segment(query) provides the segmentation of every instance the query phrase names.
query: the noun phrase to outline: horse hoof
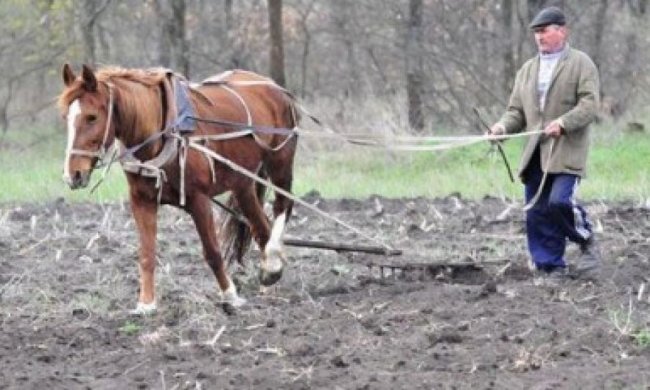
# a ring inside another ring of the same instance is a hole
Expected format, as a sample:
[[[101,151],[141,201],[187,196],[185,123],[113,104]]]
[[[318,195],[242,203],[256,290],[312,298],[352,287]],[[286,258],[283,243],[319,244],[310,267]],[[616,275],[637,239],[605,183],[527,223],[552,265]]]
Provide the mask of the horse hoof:
[[[146,316],[154,314],[157,310],[156,304],[155,301],[154,302],[147,304],[146,304],[142,302],[138,302],[136,308],[130,311],[130,314],[134,316]]]
[[[221,306],[224,312],[229,316],[234,316],[236,313],[237,315],[237,308],[232,305],[232,304],[225,302],[221,304]]]
[[[235,298],[237,299],[225,301],[222,303],[222,307],[224,311],[227,315],[235,315],[237,311],[237,309],[242,307],[243,306],[247,303],[247,300],[243,298],[239,297]]]
[[[269,272],[264,270],[260,270],[259,279],[261,285],[266,286],[270,286],[274,284],[279,280],[281,279],[282,275],[282,269],[278,270],[280,271],[273,272]]]
[[[233,308],[240,307],[246,304],[247,300],[241,297],[237,294],[236,289],[232,281],[230,281],[230,287],[225,291],[221,292],[221,300],[224,306],[229,306]]]
[[[247,302],[248,301],[244,298],[237,296],[233,298],[226,301],[225,304],[229,305],[235,308],[238,308],[244,306]]]

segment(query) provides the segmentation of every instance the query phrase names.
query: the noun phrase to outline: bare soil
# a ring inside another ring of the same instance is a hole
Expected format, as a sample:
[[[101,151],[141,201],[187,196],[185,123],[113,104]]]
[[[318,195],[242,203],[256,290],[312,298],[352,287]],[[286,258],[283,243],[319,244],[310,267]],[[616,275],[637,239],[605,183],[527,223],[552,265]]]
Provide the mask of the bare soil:
[[[345,389],[516,388],[648,388],[650,384],[650,213],[647,205],[591,203],[587,206],[600,232],[598,236],[604,259],[602,279],[595,283],[569,279],[557,285],[542,284],[528,271],[522,213],[511,201],[491,198],[471,202],[455,196],[443,199],[401,199],[329,200],[312,193],[305,198],[324,210],[405,251],[404,256],[390,257],[287,247],[289,260],[282,281],[262,293],[256,280],[259,251],[249,252],[246,269],[231,268],[249,304],[233,312],[220,305],[215,280],[202,258],[199,240],[189,218],[178,210],[164,207],[159,218],[157,284],[159,312],[146,318],[129,315],[137,300],[137,240],[127,204],[69,204],[61,200],[45,205],[0,205],[0,388],[23,389],[150,389],[276,389],[341,388]],[[369,244],[344,229],[297,206],[286,235],[305,239]],[[420,264],[419,269],[382,268],[375,264],[399,265]],[[579,251],[570,245],[568,261],[574,261]]]

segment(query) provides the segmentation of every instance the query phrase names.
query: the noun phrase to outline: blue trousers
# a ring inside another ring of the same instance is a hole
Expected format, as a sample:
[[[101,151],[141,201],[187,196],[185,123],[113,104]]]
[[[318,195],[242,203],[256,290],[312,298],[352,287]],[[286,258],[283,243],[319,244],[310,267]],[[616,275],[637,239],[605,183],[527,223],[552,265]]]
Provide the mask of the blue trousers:
[[[533,261],[537,269],[548,271],[566,266],[564,256],[567,239],[582,245],[586,243],[592,236],[592,226],[583,207],[577,204],[575,200],[575,192],[580,181],[580,176],[569,174],[548,174],[540,197],[534,206],[526,212],[526,226],[528,247]],[[543,176],[539,148],[538,147],[524,173],[525,189],[526,204],[536,195]]]

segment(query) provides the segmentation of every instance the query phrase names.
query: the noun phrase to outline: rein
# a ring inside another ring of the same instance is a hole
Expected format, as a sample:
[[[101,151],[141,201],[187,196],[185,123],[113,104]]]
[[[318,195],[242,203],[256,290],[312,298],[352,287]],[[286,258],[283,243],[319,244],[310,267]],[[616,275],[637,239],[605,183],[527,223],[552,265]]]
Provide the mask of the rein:
[[[548,154],[546,167],[543,171],[543,175],[535,195],[526,205],[524,205],[522,209],[525,211],[531,210],[540,198],[547,180],[548,170],[550,166],[552,155],[556,142],[556,138],[553,138],[551,142],[550,148]]]

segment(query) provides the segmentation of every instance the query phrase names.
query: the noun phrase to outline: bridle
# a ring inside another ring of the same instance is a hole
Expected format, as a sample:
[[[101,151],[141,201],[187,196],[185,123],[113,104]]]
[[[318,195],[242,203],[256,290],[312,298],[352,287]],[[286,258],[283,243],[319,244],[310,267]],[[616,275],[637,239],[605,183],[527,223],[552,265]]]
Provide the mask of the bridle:
[[[103,138],[98,150],[92,151],[81,149],[70,148],[67,152],[70,156],[74,155],[81,156],[92,158],[96,158],[100,161],[104,160],[107,154],[107,150],[109,149],[106,144],[108,140],[109,132],[112,122],[114,103],[114,98],[113,85],[109,83],[106,83],[109,91],[109,101],[106,125],[104,131]],[[91,170],[95,168],[94,165]]]

